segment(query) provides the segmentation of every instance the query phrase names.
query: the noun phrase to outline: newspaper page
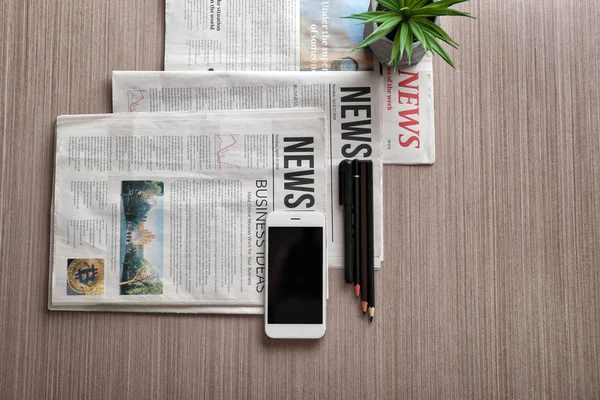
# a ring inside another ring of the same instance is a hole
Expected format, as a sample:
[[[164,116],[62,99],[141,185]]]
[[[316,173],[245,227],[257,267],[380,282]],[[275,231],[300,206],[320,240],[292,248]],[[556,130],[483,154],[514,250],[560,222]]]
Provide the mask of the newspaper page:
[[[326,134],[326,117],[322,109],[304,108],[293,111],[276,109],[229,112],[190,113],[155,113],[60,116],[57,120],[56,167],[53,208],[54,212],[50,281],[51,309],[90,309],[99,305],[105,310],[134,311],[226,312],[263,313],[265,217],[270,211],[288,209],[325,212],[327,207],[326,174],[329,156]]]
[[[383,68],[385,105],[383,107],[383,123],[385,133],[383,143],[383,158],[384,164],[402,164],[406,165],[421,164],[433,164],[435,160],[434,100],[432,59],[431,55],[427,55],[419,64],[408,67],[400,67],[396,70],[391,67]]]
[[[381,147],[381,81],[378,75],[367,72],[315,72],[310,74],[299,72],[124,72],[114,71],[113,76],[113,112],[125,112],[196,111],[200,110],[287,107],[322,107],[328,115],[330,162],[327,173],[329,180],[327,218],[329,225],[329,267],[343,268],[343,208],[339,206],[338,179],[338,165],[343,159],[350,158],[372,159],[374,163],[374,198],[375,264],[378,269],[383,258],[383,215]]]
[[[326,1],[304,0],[205,0],[166,0],[165,70],[235,71],[294,71],[298,70],[319,71],[341,71],[374,70],[374,57],[369,49],[352,50],[363,40],[364,26],[352,20],[341,17],[368,10],[369,0],[332,0]]]
[[[165,71],[371,71],[379,76],[380,66],[369,49],[352,50],[364,39],[364,26],[355,20],[341,17],[369,10],[370,0],[239,0],[233,1],[211,0],[166,0]],[[427,55],[420,64],[395,70],[383,65],[382,74],[383,156],[383,164],[434,164],[435,158],[433,95],[433,68],[431,55]]]

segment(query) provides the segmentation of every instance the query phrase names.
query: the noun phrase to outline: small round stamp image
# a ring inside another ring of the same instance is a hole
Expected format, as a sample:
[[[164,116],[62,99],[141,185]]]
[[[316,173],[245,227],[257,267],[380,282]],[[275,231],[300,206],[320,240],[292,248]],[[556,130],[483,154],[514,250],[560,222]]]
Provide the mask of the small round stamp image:
[[[67,295],[102,295],[104,291],[104,260],[96,258],[79,258],[68,260],[67,275],[67,281],[68,285],[67,290]]]

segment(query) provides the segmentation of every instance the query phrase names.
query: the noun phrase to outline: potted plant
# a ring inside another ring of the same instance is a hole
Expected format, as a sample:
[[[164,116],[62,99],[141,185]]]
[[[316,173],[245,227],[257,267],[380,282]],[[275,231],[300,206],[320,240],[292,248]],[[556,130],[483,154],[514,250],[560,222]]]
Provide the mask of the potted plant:
[[[436,53],[454,68],[454,64],[440,43],[441,40],[456,49],[458,45],[438,24],[438,17],[443,16],[463,16],[473,18],[470,14],[452,9],[449,7],[469,0],[371,0],[369,11],[344,17],[360,20],[365,24],[365,38],[355,49],[369,46],[382,64],[386,63],[395,67],[399,65],[410,65],[418,63],[428,51]]]

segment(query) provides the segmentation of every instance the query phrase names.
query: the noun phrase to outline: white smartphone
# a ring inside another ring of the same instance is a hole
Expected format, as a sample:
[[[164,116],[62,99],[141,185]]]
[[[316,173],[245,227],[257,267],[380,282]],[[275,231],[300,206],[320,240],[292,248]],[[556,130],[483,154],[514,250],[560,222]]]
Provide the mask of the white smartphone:
[[[317,339],[324,335],[326,327],[327,264],[325,216],[318,212],[305,212],[281,211],[268,214],[266,222],[267,237],[266,242],[266,281],[265,314],[265,333],[272,338],[304,339],[308,338]]]

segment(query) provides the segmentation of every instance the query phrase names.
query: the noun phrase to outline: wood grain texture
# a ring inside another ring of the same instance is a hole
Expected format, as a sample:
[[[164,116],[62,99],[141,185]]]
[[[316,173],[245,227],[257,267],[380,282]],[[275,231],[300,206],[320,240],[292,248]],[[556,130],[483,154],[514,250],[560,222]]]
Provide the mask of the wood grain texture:
[[[110,71],[163,69],[164,7],[162,0],[5,0],[0,3],[0,393],[1,399],[147,399],[151,398],[264,399],[599,399],[600,395],[600,90],[600,4],[595,0],[565,1],[479,0],[460,7],[478,16],[476,21],[447,18],[441,23],[463,46],[452,53],[457,71],[435,60],[437,161],[433,167],[385,167],[385,232],[386,266],[377,274],[378,312],[372,327],[363,318],[339,270],[332,273],[327,337],[317,342],[277,342],[264,338],[261,318],[240,316],[147,315],[47,312],[48,253],[55,116],[62,114],[110,112]]]

